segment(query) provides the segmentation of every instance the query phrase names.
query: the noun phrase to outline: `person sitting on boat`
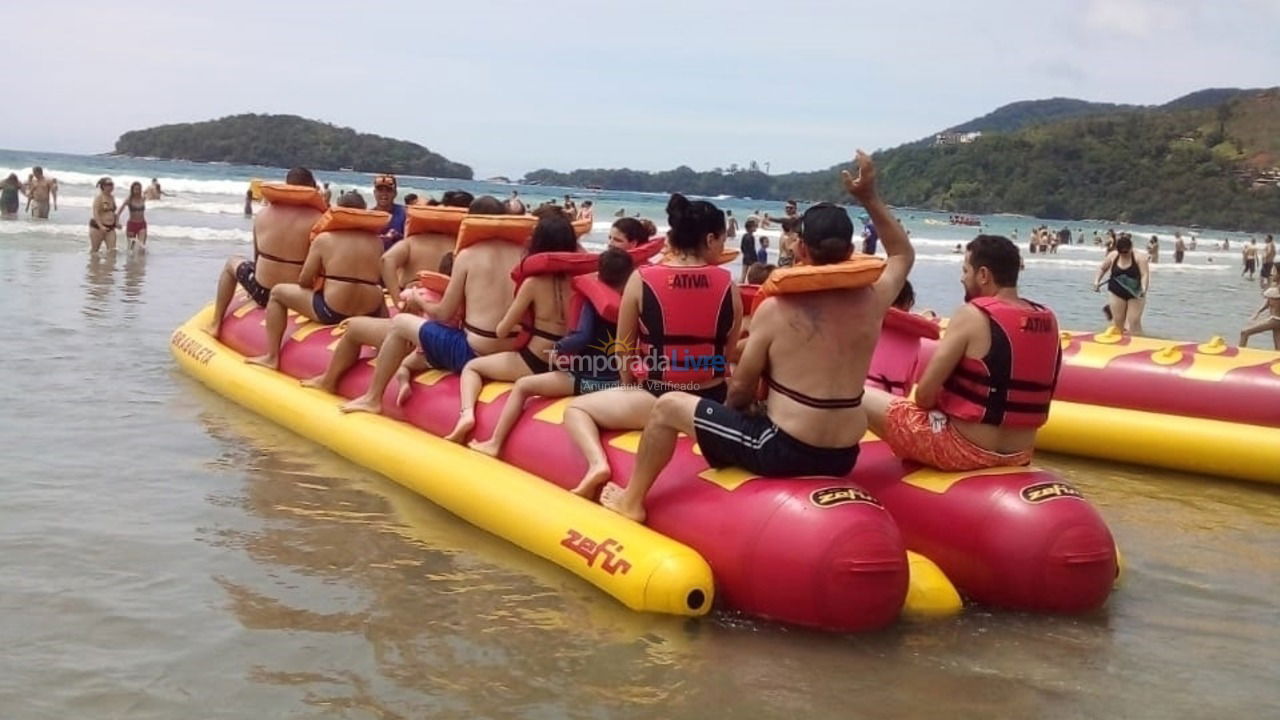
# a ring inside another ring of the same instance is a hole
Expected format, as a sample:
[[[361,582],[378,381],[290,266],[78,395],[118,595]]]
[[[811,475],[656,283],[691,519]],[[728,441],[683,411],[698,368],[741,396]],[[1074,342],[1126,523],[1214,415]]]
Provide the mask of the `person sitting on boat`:
[[[517,347],[517,335],[498,335],[495,329],[513,300],[515,285],[510,274],[526,253],[524,247],[510,242],[485,239],[456,253],[448,285],[440,302],[426,303],[425,312],[428,319],[402,312],[393,318],[380,345],[374,376],[366,392],[342,407],[343,412],[381,412],[383,392],[407,356],[411,363],[424,363],[428,367],[459,372],[475,357],[513,350]],[[505,203],[490,196],[482,196],[472,203],[470,214],[504,215]],[[412,388],[406,374],[401,372],[398,402],[403,402]],[[450,324],[460,311],[464,314],[462,328]],[[414,349],[422,350],[422,356],[410,355]]]
[[[437,272],[444,254],[453,250],[456,240],[457,230],[464,215],[445,212],[435,212],[436,218],[430,221],[440,225],[416,229],[412,220],[405,225],[411,234],[398,241],[382,255],[381,272],[382,282],[388,293],[400,309],[404,309],[406,300],[402,298],[402,290],[417,284],[418,274],[423,271]]]
[[[404,237],[406,214],[405,206],[394,202],[398,192],[396,179],[394,175],[385,174],[374,177],[373,192],[375,200],[375,209],[390,214],[390,219],[379,235],[384,245],[384,250],[388,250],[397,242]]]
[[[1239,339],[1239,347],[1246,347],[1251,336],[1269,331],[1272,333],[1273,345],[1276,350],[1280,350],[1280,286],[1272,285],[1264,290],[1262,294],[1264,299],[1263,305],[1250,318],[1255,319],[1266,313],[1268,317],[1264,320],[1242,330]]]
[[[844,208],[825,202],[809,208],[800,220],[797,258],[801,267],[777,271],[773,278],[795,277],[822,284],[817,291],[766,296],[755,308],[745,350],[731,378],[727,402],[678,392],[663,395],[654,404],[639,445],[634,472],[625,490],[611,483],[602,493],[601,504],[639,522],[645,521],[644,497],[674,453],[678,432],[695,437],[702,454],[711,467],[737,466],[764,477],[847,476],[856,463],[868,419],[861,405],[865,380],[885,313],[897,297],[914,262],[914,251],[905,233],[876,192],[874,164],[866,153],[857,153],[858,177],[843,172],[844,185],[879,225],[888,260],[883,262],[863,257],[854,259],[854,224]],[[748,414],[762,379],[767,387],[766,414]],[[841,278],[831,270],[842,268],[849,273]]]
[[[617,220],[612,224],[608,236],[608,244],[610,248],[616,248],[624,251],[641,245],[648,241],[651,236],[642,222],[635,218],[624,217]]]
[[[217,338],[222,320],[233,298],[237,284],[244,288],[250,299],[261,307],[266,307],[271,289],[279,283],[296,283],[308,250],[311,230],[323,212],[315,206],[270,203],[254,217],[253,228],[254,258],[250,260],[241,255],[233,255],[228,258],[219,276],[212,320],[206,331]],[[290,186],[315,188],[315,181],[310,169],[295,167],[287,172],[285,183]]]
[[[622,386],[574,399],[564,413],[564,426],[588,462],[588,468],[573,492],[591,498],[612,474],[600,437],[600,429],[635,430],[643,428],[659,397],[678,390],[723,402],[727,395],[728,351],[737,346],[743,317],[741,297],[728,271],[716,265],[723,251],[726,234],[725,214],[708,201],[690,201],[680,194],[673,194],[667,206],[670,252],[658,264],[642,267],[631,276],[624,291],[618,319],[618,341],[613,345],[620,355]],[[637,376],[638,364],[648,373],[641,381]]]
[[[455,427],[444,439],[454,442],[465,442],[475,424],[475,404],[486,379],[512,382],[524,377],[548,373],[554,344],[562,339],[567,331],[570,296],[570,276],[566,273],[550,273],[529,276],[521,281],[513,299],[495,330],[497,337],[504,337],[515,331],[526,314],[531,315],[530,327],[526,328],[531,334],[526,346],[514,350],[494,353],[470,359],[460,372],[460,412]],[[525,261],[542,253],[575,253],[578,249],[577,237],[570,222],[560,214],[541,218],[535,226]]]
[[[914,401],[869,388],[864,400],[872,430],[900,457],[946,471],[965,471],[1005,465],[1029,464],[1037,430],[1046,420],[1062,360],[1057,321],[1051,309],[1018,296],[1019,252],[1010,240],[1001,236],[980,235],[968,243],[961,276],[967,303],[956,310],[916,388]]]
[[[1116,239],[1113,250],[1108,253],[1100,267],[1094,282],[1094,291],[1099,292],[1103,284],[1103,274],[1111,271],[1105,283],[1110,296],[1107,314],[1118,331],[1128,330],[1135,335],[1141,335],[1143,331],[1141,321],[1150,282],[1150,269],[1146,257],[1134,252],[1131,234],[1123,233]]]
[[[372,229],[324,229],[328,213],[317,222],[313,232],[318,232],[311,242],[297,282],[276,284],[271,290],[266,309],[266,353],[246,360],[251,363],[275,369],[278,365],[280,349],[286,327],[288,309],[325,325],[336,325],[353,316],[386,314],[387,310],[379,277],[382,241]],[[341,195],[336,207],[365,211],[365,200],[354,191]],[[370,220],[385,221],[386,213],[378,213]]]
[[[521,377],[515,382],[491,437],[484,441],[474,440],[469,443],[470,448],[491,456],[497,456],[523,410],[526,399],[532,396],[555,398],[582,395],[617,387],[620,381],[612,348],[617,339],[617,312],[623,290],[635,267],[635,260],[623,249],[609,248],[599,256],[597,274],[575,277],[572,285],[585,296],[575,330],[554,344],[553,369],[549,372]]]

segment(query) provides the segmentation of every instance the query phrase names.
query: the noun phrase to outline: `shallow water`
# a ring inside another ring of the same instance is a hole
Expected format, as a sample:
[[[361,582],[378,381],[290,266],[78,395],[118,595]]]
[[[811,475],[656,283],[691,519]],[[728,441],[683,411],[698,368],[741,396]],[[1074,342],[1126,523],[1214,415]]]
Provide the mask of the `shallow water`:
[[[170,331],[207,302],[222,258],[244,245],[229,238],[155,240],[147,257],[89,258],[82,238],[51,236],[22,221],[0,224],[0,335],[11,385],[0,404],[0,493],[0,718],[340,717],[916,717],[944,710],[949,717],[1274,717],[1280,715],[1280,602],[1280,493],[1269,487],[1050,456],[1039,462],[1071,479],[1101,509],[1125,554],[1128,574],[1104,611],[1087,618],[1051,618],[972,610],[957,619],[897,626],[868,636],[827,636],[721,615],[697,621],[635,614],[573,576],[447,514],[416,495],[224,400],[178,372],[166,349]],[[1256,291],[1219,272],[1173,271],[1150,324],[1182,338],[1234,331],[1239,308],[1253,309]],[[1032,266],[1026,292],[1053,302],[1068,326],[1082,326],[1101,301],[1087,291],[1088,267]],[[945,308],[957,302],[956,265],[942,254],[922,261],[914,276],[925,303]],[[201,226],[187,210],[151,220],[163,226]],[[217,227],[246,229],[246,221],[232,216]],[[84,224],[70,207],[57,222]]]

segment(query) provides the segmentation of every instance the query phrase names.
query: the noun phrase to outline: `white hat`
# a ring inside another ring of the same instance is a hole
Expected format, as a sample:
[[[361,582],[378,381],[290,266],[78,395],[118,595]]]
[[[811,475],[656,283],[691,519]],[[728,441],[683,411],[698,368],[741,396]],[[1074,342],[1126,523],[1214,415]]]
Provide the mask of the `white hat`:
[[[1263,297],[1271,299],[1275,299],[1280,298],[1280,287],[1273,286],[1266,289],[1263,293]]]

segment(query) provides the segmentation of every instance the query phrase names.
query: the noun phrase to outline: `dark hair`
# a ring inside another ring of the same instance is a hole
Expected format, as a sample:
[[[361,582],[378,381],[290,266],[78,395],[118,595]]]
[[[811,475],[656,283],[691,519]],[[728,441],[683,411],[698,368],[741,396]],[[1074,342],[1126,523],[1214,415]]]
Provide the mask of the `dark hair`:
[[[696,252],[706,249],[706,235],[723,235],[726,231],[726,222],[724,213],[707,201],[690,201],[683,195],[677,193],[672,195],[666,207],[670,229],[668,235],[671,249]]]
[[[1016,287],[1021,261],[1019,250],[1007,237],[993,235],[979,235],[967,244],[968,262],[974,270],[985,266],[990,272],[996,285],[1000,287]]]
[[[367,205],[365,200],[356,190],[351,190],[341,195],[338,199],[337,206],[346,208],[367,209]]]
[[[551,216],[559,216],[569,220],[568,214],[561,206],[552,204],[543,204],[538,207],[529,213],[535,217],[540,218]]]
[[[629,243],[635,245],[643,243],[651,237],[651,233],[647,232],[646,228],[642,222],[634,218],[624,218],[617,219],[611,226],[623,233],[626,237]]]
[[[591,206],[593,205],[593,201],[591,200],[584,200],[582,204],[584,206]]]
[[[651,220],[647,218],[639,218],[639,221],[644,228],[647,237],[652,237],[657,234],[657,228],[655,223]]]
[[[1121,253],[1130,252],[1132,249],[1132,240],[1130,235],[1126,233],[1120,236],[1116,241],[1114,247],[1116,251]]]
[[[130,183],[129,196],[131,200],[134,195],[136,187],[137,194],[141,195],[143,190],[142,183],[137,181]]]
[[[759,224],[757,220],[753,218],[749,218],[745,223],[744,227],[747,232],[754,232],[758,228]]]
[[[915,295],[913,287],[909,280],[904,280],[904,284],[892,304],[893,307],[903,311],[910,311],[915,302]]]
[[[441,258],[439,262],[438,270],[441,274],[450,275],[452,271],[454,262],[454,251],[447,251]]]
[[[409,193],[404,198],[404,205],[410,205],[415,204],[419,196],[414,193]]]
[[[469,205],[469,214],[495,215],[502,215],[506,214],[506,204],[491,196],[486,195],[475,199]]]
[[[287,172],[286,179],[286,183],[290,185],[316,187],[316,182],[311,171],[304,167],[294,167]]]
[[[450,190],[444,192],[440,201],[442,205],[453,207],[470,207],[474,200],[474,196],[469,192],[462,190]]]
[[[853,223],[845,209],[830,203],[820,203],[811,207],[801,216],[798,231],[808,251],[814,265],[825,265],[847,260],[853,252]]]
[[[114,185],[112,178],[104,176],[97,181],[96,186],[101,190],[105,188],[105,185],[110,184]]]
[[[617,248],[610,248],[601,253],[598,260],[598,278],[605,284],[621,292],[634,269],[635,262],[631,255],[625,251]]]
[[[545,252],[575,252],[578,248],[577,237],[569,220],[561,215],[550,215],[540,218],[534,229],[527,254],[529,256]]]
[[[758,262],[748,265],[746,276],[746,280],[748,284],[757,285],[763,284],[774,270],[776,270],[776,266],[770,264],[768,265]]]

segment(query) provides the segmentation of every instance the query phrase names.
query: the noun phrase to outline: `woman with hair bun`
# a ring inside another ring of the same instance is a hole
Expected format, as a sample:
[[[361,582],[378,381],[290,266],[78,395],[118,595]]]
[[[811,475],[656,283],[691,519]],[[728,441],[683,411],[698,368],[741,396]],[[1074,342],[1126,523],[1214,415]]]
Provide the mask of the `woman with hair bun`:
[[[727,393],[728,349],[737,346],[742,324],[742,302],[729,272],[717,266],[726,238],[726,215],[708,201],[692,201],[676,193],[667,204],[670,252],[659,264],[637,268],[625,286],[618,316],[618,341],[613,345],[622,381],[621,387],[578,397],[566,408],[564,425],[586,459],[589,467],[574,492],[591,499],[612,474],[600,437],[600,430],[637,430],[643,428],[657,398],[670,391],[682,391],[723,402]]]

